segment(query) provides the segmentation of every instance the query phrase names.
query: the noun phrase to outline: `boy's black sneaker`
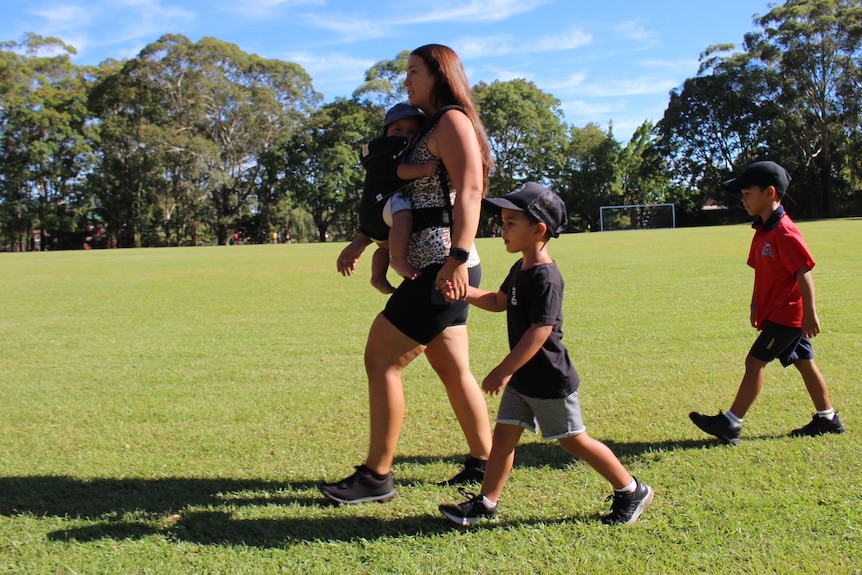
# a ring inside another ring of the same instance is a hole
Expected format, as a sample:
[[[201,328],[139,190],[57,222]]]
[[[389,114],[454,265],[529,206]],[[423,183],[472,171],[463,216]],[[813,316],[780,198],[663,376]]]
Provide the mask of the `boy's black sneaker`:
[[[448,480],[438,483],[438,486],[447,486],[460,485],[474,483],[481,484],[484,478],[487,461],[468,456],[465,461],[463,469],[457,474]]]
[[[636,484],[636,488],[633,492],[627,493],[622,493],[616,492],[607,498],[607,500],[613,500],[610,513],[602,517],[602,522],[606,524],[618,525],[635,523],[639,518],[647,506],[652,502],[654,495],[653,489],[635,478]]]
[[[809,436],[818,436],[828,433],[839,434],[846,431],[845,426],[839,417],[836,411],[832,420],[814,414],[812,420],[808,424],[801,428],[792,430],[790,435],[794,437]]]
[[[495,521],[497,517],[497,508],[489,509],[483,504],[483,495],[464,494],[471,497],[468,501],[460,504],[448,504],[440,505],[439,509],[444,516],[451,521],[456,524],[464,526],[473,524],[483,521]]]
[[[697,412],[691,412],[689,416],[692,422],[703,431],[709,434],[717,437],[726,444],[735,445],[740,442],[741,426],[734,427],[723,413],[720,411],[718,415],[712,416],[703,415]]]
[[[356,467],[354,474],[338,482],[321,484],[319,488],[323,495],[335,502],[345,504],[354,504],[372,501],[384,502],[393,499],[397,493],[394,487],[394,477],[391,472],[385,475],[382,479],[375,476],[373,472],[364,465]]]

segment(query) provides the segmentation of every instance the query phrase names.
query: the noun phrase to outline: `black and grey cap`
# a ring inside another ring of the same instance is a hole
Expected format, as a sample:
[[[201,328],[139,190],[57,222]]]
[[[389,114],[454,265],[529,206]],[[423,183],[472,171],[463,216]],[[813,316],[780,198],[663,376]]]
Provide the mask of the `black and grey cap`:
[[[552,190],[535,182],[527,182],[503,197],[489,198],[483,199],[483,205],[489,212],[500,213],[502,209],[507,209],[526,212],[538,221],[545,224],[552,237],[558,237],[562,227],[567,220],[566,207],[561,197]]]
[[[791,180],[791,177],[785,168],[773,161],[759,161],[751,164],[738,176],[729,180],[722,182],[722,186],[729,191],[740,191],[745,188],[756,186],[764,187],[773,186],[779,195],[784,196],[787,194],[787,189]]]

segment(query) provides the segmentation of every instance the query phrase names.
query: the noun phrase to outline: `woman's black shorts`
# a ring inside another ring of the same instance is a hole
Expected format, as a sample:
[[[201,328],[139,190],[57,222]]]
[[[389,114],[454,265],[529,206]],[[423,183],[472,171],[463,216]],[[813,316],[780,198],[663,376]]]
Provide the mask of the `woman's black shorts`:
[[[435,279],[443,264],[431,264],[422,270],[421,274],[414,280],[404,280],[390,297],[382,313],[399,331],[423,345],[427,345],[448,326],[466,325],[469,305],[462,301],[447,303],[440,292],[435,287]],[[470,286],[478,287],[481,277],[481,264],[468,269]]]

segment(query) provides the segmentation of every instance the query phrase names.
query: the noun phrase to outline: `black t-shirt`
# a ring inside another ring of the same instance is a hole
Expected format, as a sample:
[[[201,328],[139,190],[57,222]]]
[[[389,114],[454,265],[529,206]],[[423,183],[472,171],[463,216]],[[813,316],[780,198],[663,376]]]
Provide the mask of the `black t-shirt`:
[[[554,326],[552,332],[536,355],[516,372],[509,384],[517,391],[526,396],[545,399],[566,397],[577,390],[580,382],[578,374],[569,357],[568,352],[562,341],[562,307],[564,283],[556,262],[535,266],[526,270],[520,269],[524,260],[519,260],[513,266],[500,288],[507,296],[507,323],[510,349],[514,348],[526,331],[534,324]]]

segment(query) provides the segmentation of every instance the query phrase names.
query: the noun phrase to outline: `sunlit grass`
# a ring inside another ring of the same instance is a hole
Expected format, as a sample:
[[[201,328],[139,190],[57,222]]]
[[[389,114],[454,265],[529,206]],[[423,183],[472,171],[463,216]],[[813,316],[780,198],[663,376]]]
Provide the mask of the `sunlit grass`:
[[[369,324],[386,299],[368,285],[368,256],[351,279],[337,275],[334,262],[342,243],[0,255],[0,572],[31,573],[700,573],[858,573],[862,546],[862,458],[861,421],[862,307],[858,293],[862,269],[862,221],[840,220],[800,224],[818,263],[814,273],[823,332],[815,341],[817,359],[849,431],[843,435],[800,441],[785,434],[809,420],[812,407],[796,370],[769,366],[764,392],[748,415],[742,445],[721,447],[690,425],[687,411],[728,409],[742,372],[742,360],[756,333],[747,325],[752,273],[744,264],[752,231],[747,226],[565,235],[549,245],[566,279],[564,339],[583,378],[582,405],[590,433],[611,445],[631,471],[655,487],[657,498],[637,526],[610,529],[597,521],[609,488],[596,473],[552,444],[525,435],[501,504],[500,525],[472,530],[453,529],[437,514],[437,504],[460,499],[457,490],[433,485],[456,471],[466,449],[440,384],[422,358],[405,373],[408,413],[395,470],[399,497],[387,505],[325,506],[314,484],[346,475],[365,455],[367,404],[362,352]],[[470,318],[472,366],[480,379],[506,352],[505,316],[474,310]],[[485,287],[496,289],[513,261],[499,239],[481,239]]]

